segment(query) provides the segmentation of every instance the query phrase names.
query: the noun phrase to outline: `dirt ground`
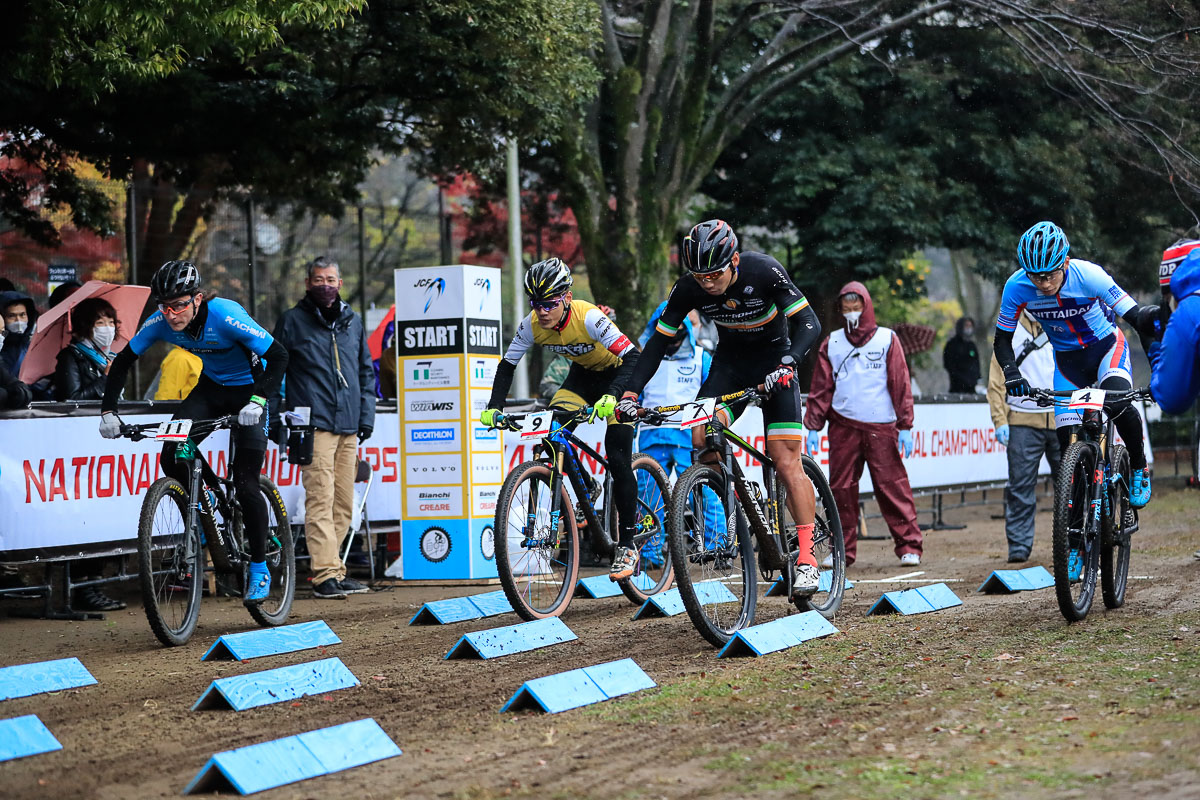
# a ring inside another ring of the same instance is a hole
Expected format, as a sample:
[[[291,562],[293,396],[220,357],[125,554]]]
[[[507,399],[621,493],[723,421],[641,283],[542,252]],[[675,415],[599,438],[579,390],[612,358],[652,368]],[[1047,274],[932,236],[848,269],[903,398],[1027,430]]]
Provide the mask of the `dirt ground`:
[[[66,622],[0,617],[0,666],[77,655],[99,685],[3,702],[0,718],[36,713],[65,746],[58,752],[0,764],[0,798],[129,798],[177,796],[212,753],[372,716],[404,751],[403,756],[264,793],[269,798],[714,797],[1129,797],[1200,797],[1200,601],[1197,596],[1200,491],[1156,485],[1156,500],[1144,514],[1131,570],[1133,580],[1125,608],[1105,613],[1099,600],[1084,623],[1065,624],[1050,589],[1004,596],[974,593],[992,569],[1006,568],[1003,526],[995,505],[947,512],[947,522],[967,522],[967,530],[928,531],[922,567],[901,569],[888,541],[862,541],[835,636],[760,659],[718,660],[685,616],[636,622],[626,599],[575,600],[563,618],[579,641],[489,661],[442,660],[462,633],[516,622],[514,615],[446,626],[410,627],[407,623],[422,602],[488,589],[391,587],[344,601],[318,601],[298,592],[293,621],[325,619],[343,644],[245,663],[199,661],[217,636],[254,627],[236,600],[205,600],[198,630],[190,646],[164,650],[150,633],[131,584],[124,595],[131,607],[102,621]],[[188,710],[213,679],[337,655],[361,681],[361,687],[243,712]],[[501,705],[528,678],[632,656],[660,687],[634,696],[558,715],[498,714]],[[867,583],[920,570],[923,578],[947,581],[964,605],[921,617],[864,617],[881,592],[920,584]],[[1050,514],[1041,512],[1032,564],[1050,565]],[[760,622],[789,612],[783,600],[760,600]]]

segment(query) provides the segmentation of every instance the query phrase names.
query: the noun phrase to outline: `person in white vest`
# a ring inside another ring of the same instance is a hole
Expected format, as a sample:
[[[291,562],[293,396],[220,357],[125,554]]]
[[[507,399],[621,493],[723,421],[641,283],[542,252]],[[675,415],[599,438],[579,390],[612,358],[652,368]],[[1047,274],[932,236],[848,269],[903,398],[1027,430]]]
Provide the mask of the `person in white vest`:
[[[874,495],[895,543],[895,552],[903,566],[920,565],[923,543],[910,483],[901,456],[911,456],[914,412],[909,372],[900,340],[893,330],[877,325],[871,298],[864,284],[854,281],[843,286],[838,296],[843,325],[820,344],[804,420],[808,433],[807,450],[814,457],[819,450],[820,431],[828,420],[829,466],[830,485],[842,524],[847,567],[856,561],[859,517],[859,483],[865,463],[870,469]]]
[[[1031,398],[1006,396],[1004,371],[993,354],[991,361],[987,394],[996,440],[1007,448],[1008,484],[1005,494],[1005,528],[1008,545],[1008,563],[1020,563],[1028,560],[1034,543],[1037,475],[1040,458],[1045,453],[1053,474],[1057,472],[1060,456],[1060,445],[1055,430],[1053,409],[1039,407]],[[1055,368],[1053,350],[1040,324],[1027,313],[1022,312],[1013,337],[1013,348],[1019,370],[1032,386],[1052,386]]]
[[[712,356],[698,344],[693,320],[689,314],[669,342],[660,366],[643,390],[639,403],[646,408],[694,401],[702,382],[708,377]],[[674,427],[658,427],[643,425],[639,428],[637,452],[647,453],[661,464],[670,476],[672,470],[679,476],[693,463],[693,446],[691,432]],[[662,566],[653,562],[662,557],[662,544],[657,535],[644,545],[641,556],[653,566]],[[656,308],[640,338],[639,346],[644,347],[666,306],[665,301]],[[704,527],[706,531],[717,530],[718,523],[714,520]],[[718,506],[709,503],[710,510],[715,514]]]

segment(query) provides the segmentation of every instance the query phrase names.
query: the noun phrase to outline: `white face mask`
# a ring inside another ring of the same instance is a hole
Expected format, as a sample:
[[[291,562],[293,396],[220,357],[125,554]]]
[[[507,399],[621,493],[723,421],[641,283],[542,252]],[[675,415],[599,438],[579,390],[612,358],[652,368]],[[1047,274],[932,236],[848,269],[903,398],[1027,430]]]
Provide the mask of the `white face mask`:
[[[6,324],[6,329],[8,333],[19,335],[24,333],[29,325],[27,319]]]
[[[93,333],[92,340],[101,351],[106,351],[113,342],[115,338],[116,327],[112,326],[95,326]]]
[[[842,313],[849,327],[853,329],[858,327],[859,320],[862,313],[861,311],[850,311]]]

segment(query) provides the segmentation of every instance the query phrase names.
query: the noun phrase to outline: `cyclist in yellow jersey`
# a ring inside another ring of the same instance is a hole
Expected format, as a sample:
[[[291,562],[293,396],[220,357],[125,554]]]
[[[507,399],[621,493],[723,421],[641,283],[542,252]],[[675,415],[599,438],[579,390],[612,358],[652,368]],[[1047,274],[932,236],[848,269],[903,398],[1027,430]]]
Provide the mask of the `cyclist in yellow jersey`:
[[[610,418],[616,405],[616,396],[621,394],[637,361],[638,349],[601,310],[591,303],[573,299],[571,288],[573,281],[569,267],[557,257],[534,264],[525,275],[525,288],[533,311],[522,320],[496,372],[488,407],[479,418],[484,425],[495,426],[503,422],[503,408],[517,364],[529,349],[538,344],[573,362],[566,378],[551,400],[551,408],[578,409],[592,404],[601,418]],[[619,523],[618,541],[609,576],[614,581],[633,576],[639,559],[634,544],[636,517],[636,483],[631,464],[634,426],[610,421],[605,438],[606,457],[612,474],[614,499]]]

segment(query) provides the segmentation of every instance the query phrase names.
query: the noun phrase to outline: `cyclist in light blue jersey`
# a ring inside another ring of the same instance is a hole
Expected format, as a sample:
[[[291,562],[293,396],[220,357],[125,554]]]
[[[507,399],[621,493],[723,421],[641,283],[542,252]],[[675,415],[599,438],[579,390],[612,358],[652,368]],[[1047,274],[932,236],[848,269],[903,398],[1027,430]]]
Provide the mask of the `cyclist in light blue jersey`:
[[[101,407],[100,435],[109,439],[120,437],[121,421],[115,409],[130,366],[156,341],[166,341],[198,355],[204,366],[197,384],[177,408],[174,419],[207,419],[237,413],[238,424],[231,433],[236,443],[236,453],[230,468],[249,540],[251,560],[244,603],[259,603],[269,595],[270,575],[265,561],[269,511],[258,482],[267,446],[266,399],[279,391],[288,360],[287,351],[235,301],[206,298],[200,290],[200,275],[194,263],[170,260],[157,270],[150,283],[159,310],[151,315],[110,366]],[[175,460],[176,443],[165,443],[160,460],[163,472],[186,486],[189,479],[187,465]]]
[[[1045,220],[1025,231],[1018,245],[1017,258],[1020,268],[1005,283],[993,348],[1005,376],[1007,393],[1012,396],[1027,396],[1032,389],[1018,369],[1012,345],[1013,333],[1022,309],[1040,322],[1054,350],[1055,365],[1054,390],[1072,390],[1092,386],[1113,390],[1132,389],[1132,373],[1128,341],[1113,321],[1113,314],[1121,316],[1144,338],[1160,311],[1157,306],[1140,306],[1100,265],[1068,256],[1069,242],[1060,227]],[[1113,420],[1128,449],[1133,477],[1130,498],[1132,505],[1141,508],[1149,502],[1151,491],[1139,413],[1129,404]],[[1065,403],[1055,405],[1056,431],[1064,452],[1074,429],[1082,420],[1079,412],[1066,409]]]

